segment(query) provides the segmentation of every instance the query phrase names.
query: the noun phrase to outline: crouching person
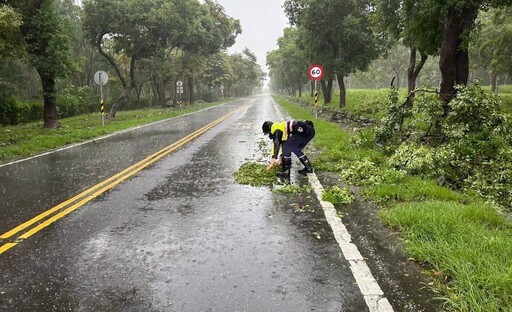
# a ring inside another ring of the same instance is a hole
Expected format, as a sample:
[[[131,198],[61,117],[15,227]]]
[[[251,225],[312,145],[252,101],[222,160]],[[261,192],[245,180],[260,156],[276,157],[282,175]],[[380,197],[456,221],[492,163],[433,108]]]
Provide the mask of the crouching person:
[[[312,165],[303,151],[304,147],[312,140],[315,135],[315,129],[312,121],[306,120],[292,120],[288,121],[278,122],[265,121],[262,126],[263,133],[268,136],[273,141],[272,158],[270,163],[266,169],[270,169],[277,165],[281,164],[281,170],[278,175],[280,178],[290,178],[291,162],[291,154],[293,153],[299,158],[300,162],[304,165],[303,169],[297,170],[300,174],[305,175],[313,172]],[[281,159],[278,159],[278,153],[282,149]]]

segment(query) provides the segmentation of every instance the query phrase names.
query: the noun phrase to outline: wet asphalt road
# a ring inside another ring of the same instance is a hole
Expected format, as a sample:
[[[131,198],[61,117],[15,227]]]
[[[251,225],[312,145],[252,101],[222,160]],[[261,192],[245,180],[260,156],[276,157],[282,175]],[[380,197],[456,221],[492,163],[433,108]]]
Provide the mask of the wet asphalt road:
[[[317,202],[310,194],[294,197],[273,193],[267,188],[258,188],[235,184],[232,174],[246,161],[263,161],[258,143],[264,139],[260,127],[263,120],[281,120],[282,115],[269,96],[259,96],[153,125],[13,165],[0,167],[0,224],[2,233],[124,169],[238,107],[248,104],[247,108],[166,157],[0,255],[0,311],[367,311],[365,303]],[[296,183],[305,183],[297,177]]]

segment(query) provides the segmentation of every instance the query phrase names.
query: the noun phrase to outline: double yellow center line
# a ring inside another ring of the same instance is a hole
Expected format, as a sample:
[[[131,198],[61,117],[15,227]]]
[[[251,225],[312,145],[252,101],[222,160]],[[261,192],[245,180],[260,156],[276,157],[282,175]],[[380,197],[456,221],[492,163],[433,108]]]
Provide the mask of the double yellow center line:
[[[0,254],[1,254],[63,217],[127,179],[179,148],[185,144],[196,138],[220,123],[245,109],[249,105],[244,105],[181,139],[178,141],[151,155],[111,177],[42,213],[1,235],[0,240],[11,240],[0,246]],[[29,228],[31,229],[14,238],[11,237]],[[30,227],[37,223],[37,225],[31,228]]]

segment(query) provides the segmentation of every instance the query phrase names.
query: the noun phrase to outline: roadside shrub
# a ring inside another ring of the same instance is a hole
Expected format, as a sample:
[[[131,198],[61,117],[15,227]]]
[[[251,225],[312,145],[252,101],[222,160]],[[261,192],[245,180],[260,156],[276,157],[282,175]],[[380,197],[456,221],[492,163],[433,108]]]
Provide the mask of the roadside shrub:
[[[12,96],[0,100],[0,124],[3,126],[16,124],[17,118],[17,103],[16,99]]]
[[[17,118],[15,124],[26,123],[28,122],[42,120],[43,112],[43,101],[20,102],[17,102],[16,108],[17,112]]]
[[[510,150],[499,152],[495,159],[485,161],[479,166],[475,168],[473,172],[465,181],[463,187],[466,189],[474,191],[488,201],[505,208],[512,210],[512,203],[510,199],[512,195],[512,149],[508,149]]]
[[[396,144],[398,141],[402,130],[401,125],[403,124],[403,120],[409,115],[407,110],[405,106],[401,103],[399,103],[399,96],[398,89],[392,87],[388,97],[388,111],[386,116],[382,118],[381,123],[377,130],[375,134],[375,139],[378,144],[385,143],[390,144]]]
[[[467,87],[458,86],[458,95],[449,103],[450,107],[449,113],[446,119],[443,123],[443,130],[445,134],[450,141],[457,141],[469,139],[475,137],[480,140],[490,140],[499,137],[507,137],[511,134],[510,123],[506,115],[501,112],[499,98],[494,94],[484,92],[478,85],[471,85]]]
[[[88,113],[99,112],[99,101],[93,90],[87,86],[83,87],[79,87],[72,85],[70,85],[58,92],[57,97],[57,103],[58,113],[61,118],[65,118]]]
[[[203,93],[201,100],[206,101],[204,102],[210,103],[214,102],[214,97],[212,93],[206,92],[207,93]]]
[[[457,96],[449,103],[445,114],[442,106],[437,97],[428,96],[419,96],[414,103],[414,108],[409,112],[398,102],[395,89],[391,92],[389,113],[376,133],[376,140],[381,143],[385,143],[385,149],[392,153],[388,163],[394,168],[405,171],[410,174],[432,177],[443,175],[452,186],[478,192],[481,196],[502,206],[511,208],[508,200],[512,186],[512,171],[509,165],[512,159],[510,155],[512,148],[512,127],[509,116],[501,110],[499,99],[496,95],[486,92],[479,85],[473,84],[466,87],[462,86],[457,87]]]
[[[375,148],[375,131],[376,131],[374,127],[370,127],[372,128],[366,128],[359,131],[358,131],[356,135],[350,138],[350,142],[356,147],[361,148]]]
[[[393,167],[397,169],[405,170],[408,174],[425,176],[426,177],[437,177],[446,173],[444,169],[446,163],[453,159],[452,152],[443,148],[436,148],[414,142],[406,142],[408,143],[403,143],[398,147],[396,151],[389,159],[389,164]]]
[[[367,158],[360,161],[350,162],[343,162],[344,167],[341,171],[340,175],[343,180],[353,184],[362,185],[377,185],[383,183],[394,183],[399,181],[405,177],[406,173],[402,170],[388,169],[382,169],[369,159]]]
[[[43,105],[42,101],[21,102],[17,101],[14,96],[8,96],[0,99],[0,125],[4,126],[11,125],[15,125],[28,122],[35,121],[42,119],[43,109]]]

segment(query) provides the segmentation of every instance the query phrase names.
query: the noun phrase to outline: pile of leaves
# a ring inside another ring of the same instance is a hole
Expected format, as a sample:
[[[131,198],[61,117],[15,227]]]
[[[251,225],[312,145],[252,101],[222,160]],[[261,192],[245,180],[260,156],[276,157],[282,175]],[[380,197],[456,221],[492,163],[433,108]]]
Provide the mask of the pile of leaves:
[[[244,163],[234,174],[235,181],[240,184],[255,186],[272,186],[277,180],[276,175],[279,169],[278,167],[274,167],[273,169],[269,170],[266,169],[266,165],[257,163]]]

